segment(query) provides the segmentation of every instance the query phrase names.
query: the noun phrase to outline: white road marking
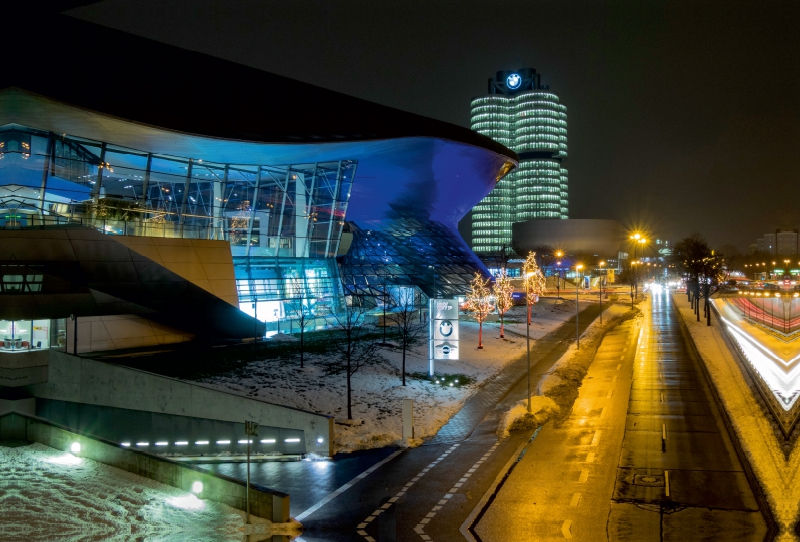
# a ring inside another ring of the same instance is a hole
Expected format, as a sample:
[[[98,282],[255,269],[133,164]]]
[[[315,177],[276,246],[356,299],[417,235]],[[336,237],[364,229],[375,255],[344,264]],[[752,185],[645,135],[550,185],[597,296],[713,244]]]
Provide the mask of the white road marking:
[[[600,438],[601,430],[596,430],[595,433],[591,442],[591,446],[597,446]]]
[[[565,520],[563,524],[562,525],[562,534],[566,539],[570,539],[572,538],[571,529],[572,520]]]
[[[357,533],[363,537],[368,542],[376,542],[374,538],[368,535],[365,529],[379,515],[387,509],[406,493],[411,486],[431,469],[450,454],[461,443],[457,443],[452,446],[434,461],[421,470],[411,482],[406,483],[404,487],[388,502],[376,510],[361,523],[357,527]],[[445,495],[446,499],[453,495]]]
[[[611,398],[614,392],[614,390],[612,389],[608,391],[607,398]]]
[[[570,504],[571,507],[577,507],[580,501],[581,497],[581,493],[574,493],[572,497]]]
[[[402,450],[398,450],[386,458],[365,471],[323,498],[323,499],[304,511],[295,518],[297,521],[301,521],[342,493],[370,474],[402,453]]]
[[[616,370],[620,370],[621,368],[621,364],[618,364]]]
[[[612,379],[612,383],[615,383],[617,379],[617,378],[616,374]]]
[[[591,452],[589,453],[588,454],[586,460],[587,463],[591,463],[594,462],[595,457],[595,453]]]
[[[580,483],[585,483],[588,479],[588,470],[586,469],[582,469],[578,481]]]
[[[439,502],[430,511],[416,526],[414,530],[423,540],[428,541],[432,540],[431,537],[424,532],[424,527],[437,513],[470,477],[474,474],[481,464],[487,460],[500,444],[498,440],[459,480]]]
[[[668,471],[664,470],[665,484],[665,491],[666,497],[670,497],[670,487]]]

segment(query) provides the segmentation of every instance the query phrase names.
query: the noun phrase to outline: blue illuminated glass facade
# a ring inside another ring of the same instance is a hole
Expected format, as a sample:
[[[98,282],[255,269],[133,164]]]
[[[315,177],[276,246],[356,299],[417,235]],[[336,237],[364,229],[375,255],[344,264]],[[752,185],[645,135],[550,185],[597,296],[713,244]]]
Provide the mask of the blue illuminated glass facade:
[[[357,163],[353,160],[328,161],[309,164],[241,164],[219,163],[140,151],[104,142],[54,134],[22,126],[0,127],[0,227],[13,228],[83,224],[108,234],[171,238],[225,240],[230,243],[241,309],[252,315],[262,309],[258,318],[270,322],[287,316],[284,302],[301,298],[313,309],[318,303],[320,314],[335,310],[342,294],[335,260]]]
[[[430,297],[434,295],[449,297],[465,294],[476,271],[488,273],[475,255],[468,248],[457,233],[439,222],[414,218],[392,220],[378,225],[379,229],[365,229],[349,223],[352,243],[346,255],[340,258],[341,277],[345,291],[348,295],[379,297],[394,286],[417,287],[424,295]]]

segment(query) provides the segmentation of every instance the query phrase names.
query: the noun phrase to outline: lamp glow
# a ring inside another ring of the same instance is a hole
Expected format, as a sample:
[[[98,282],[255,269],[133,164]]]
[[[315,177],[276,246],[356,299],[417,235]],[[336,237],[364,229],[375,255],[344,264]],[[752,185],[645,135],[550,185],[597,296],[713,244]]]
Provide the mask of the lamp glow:
[[[203,490],[203,483],[199,481],[195,481],[192,485],[191,489],[193,493],[198,494],[202,492]]]
[[[81,444],[78,442],[73,442],[70,447],[70,451],[73,453],[79,453],[81,450]]]

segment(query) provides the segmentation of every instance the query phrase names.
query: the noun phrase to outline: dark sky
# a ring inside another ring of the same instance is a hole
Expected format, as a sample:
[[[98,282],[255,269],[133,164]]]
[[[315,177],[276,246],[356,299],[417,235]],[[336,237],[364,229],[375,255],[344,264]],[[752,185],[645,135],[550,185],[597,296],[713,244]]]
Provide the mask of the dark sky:
[[[192,49],[405,110],[469,127],[469,99],[485,92],[487,79],[497,70],[533,66],[568,107],[570,218],[616,218],[630,227],[643,227],[674,240],[698,230],[717,246],[730,242],[743,249],[768,230],[800,226],[800,2],[763,0],[747,2],[655,2],[444,0],[110,0],[72,12],[76,16],[157,40]],[[141,84],[157,91],[157,81],[148,81],[144,58],[141,72],[117,76],[109,66],[105,72],[119,84]],[[236,81],[219,81],[211,74],[186,74],[176,65],[175,77],[194,77],[199,85],[237,85]]]

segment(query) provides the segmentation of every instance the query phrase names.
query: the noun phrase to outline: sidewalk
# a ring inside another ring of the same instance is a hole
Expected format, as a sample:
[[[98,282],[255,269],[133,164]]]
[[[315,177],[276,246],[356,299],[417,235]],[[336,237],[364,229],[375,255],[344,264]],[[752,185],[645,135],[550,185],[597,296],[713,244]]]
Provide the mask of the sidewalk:
[[[479,390],[465,404],[425,445],[435,445],[458,442],[468,437],[485,416],[527,375],[527,356],[525,352],[516,360],[508,364],[502,372]],[[566,351],[570,343],[575,337],[575,318],[572,317],[555,330],[537,341],[532,341],[531,352],[531,364],[532,368],[542,363],[550,365],[559,359]],[[600,304],[592,304],[580,312],[579,323],[580,333],[583,333],[600,314]]]
[[[535,540],[560,540],[573,538],[584,541],[606,541],[605,527],[609,512],[619,452],[623,438],[635,349],[639,328],[633,319],[619,324],[605,334],[579,390],[579,395],[569,416],[562,425],[546,424],[529,446],[494,495],[494,499],[473,527],[476,539],[485,541],[502,540],[510,542]]]

